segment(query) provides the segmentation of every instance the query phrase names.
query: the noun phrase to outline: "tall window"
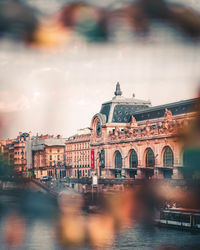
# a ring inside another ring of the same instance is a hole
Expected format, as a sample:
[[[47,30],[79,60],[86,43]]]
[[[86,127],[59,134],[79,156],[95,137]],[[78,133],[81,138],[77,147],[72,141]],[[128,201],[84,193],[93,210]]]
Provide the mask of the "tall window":
[[[138,159],[137,154],[135,150],[131,150],[131,153],[129,159],[129,167],[132,168],[137,168],[138,164]]]
[[[166,167],[173,167],[174,163],[174,159],[173,152],[169,146],[166,146],[165,149],[163,156],[163,166]]]
[[[145,163],[146,165],[146,167],[154,167],[155,165],[155,157],[153,152],[151,148],[148,148],[147,150]]]
[[[52,156],[51,154],[49,159],[52,160]]]
[[[120,152],[118,151],[116,151],[115,156],[115,168],[122,168],[122,157]]]

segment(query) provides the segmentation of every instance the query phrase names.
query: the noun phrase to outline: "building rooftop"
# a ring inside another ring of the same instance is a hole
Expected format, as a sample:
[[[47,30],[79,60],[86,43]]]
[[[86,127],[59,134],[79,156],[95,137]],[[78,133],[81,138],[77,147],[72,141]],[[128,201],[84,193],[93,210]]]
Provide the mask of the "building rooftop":
[[[150,101],[140,100],[142,99],[136,99],[134,93],[132,98],[126,98],[122,96],[122,92],[120,88],[120,84],[117,82],[115,93],[114,91],[115,96],[110,101],[103,103],[100,111],[99,115],[104,123],[127,123],[131,121],[131,116],[134,115],[136,121],[141,121],[151,119],[159,118],[164,116],[166,108],[172,112],[172,115],[176,115],[181,114],[192,112],[200,108],[199,99],[197,98],[185,100],[180,101],[152,107]]]
[[[131,116],[134,112],[146,109],[150,107],[151,107],[151,103],[149,100],[145,101],[147,100],[136,99],[134,93],[132,97],[133,98],[126,98],[122,96],[122,92],[120,88],[120,84],[118,82],[116,85],[116,90],[114,93],[115,96],[110,101],[103,103],[100,112],[100,114],[104,115],[106,119],[106,123],[125,123],[129,122]]]
[[[32,150],[35,151],[39,150],[43,150],[45,146],[65,146],[65,143],[66,139],[55,138],[41,139],[34,138],[32,141]]]
[[[157,118],[164,117],[165,111],[167,109],[171,111],[172,113],[172,115],[177,115],[192,112],[198,109],[200,109],[200,105],[198,97],[193,99],[183,100],[176,102],[166,104],[162,105],[155,106],[141,111],[137,111],[132,114],[135,117],[136,121],[140,121]]]

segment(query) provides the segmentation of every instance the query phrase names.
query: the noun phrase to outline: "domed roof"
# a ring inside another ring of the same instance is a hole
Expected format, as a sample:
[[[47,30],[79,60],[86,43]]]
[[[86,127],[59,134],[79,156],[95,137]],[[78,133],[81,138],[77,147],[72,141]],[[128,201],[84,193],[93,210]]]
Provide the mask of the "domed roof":
[[[100,113],[106,116],[106,123],[125,123],[130,122],[131,116],[134,112],[146,109],[150,107],[151,107],[151,102],[135,98],[135,95],[132,96],[132,98],[126,98],[122,96],[122,92],[120,88],[120,84],[118,82],[116,85],[116,91],[114,92],[115,96],[111,99],[113,100],[103,103],[101,108]]]
[[[26,138],[30,137],[29,136],[29,134],[25,132],[21,134],[20,137],[21,139],[23,137],[26,142]]]

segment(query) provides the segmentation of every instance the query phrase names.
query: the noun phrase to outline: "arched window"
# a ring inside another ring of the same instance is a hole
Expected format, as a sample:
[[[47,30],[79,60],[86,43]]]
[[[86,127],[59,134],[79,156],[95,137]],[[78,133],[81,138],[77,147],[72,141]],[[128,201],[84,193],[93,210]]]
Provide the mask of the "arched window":
[[[120,152],[118,151],[116,151],[115,156],[115,168],[122,168],[122,157]]]
[[[136,151],[133,149],[132,151],[131,149],[131,153],[129,159],[129,167],[132,168],[137,168],[138,164],[138,159]]]
[[[166,146],[164,150],[163,159],[163,166],[166,167],[173,167],[174,163],[174,159],[173,152],[169,146]]]
[[[153,152],[151,148],[148,148],[147,150],[145,163],[146,165],[146,167],[154,167],[155,165],[155,157]]]

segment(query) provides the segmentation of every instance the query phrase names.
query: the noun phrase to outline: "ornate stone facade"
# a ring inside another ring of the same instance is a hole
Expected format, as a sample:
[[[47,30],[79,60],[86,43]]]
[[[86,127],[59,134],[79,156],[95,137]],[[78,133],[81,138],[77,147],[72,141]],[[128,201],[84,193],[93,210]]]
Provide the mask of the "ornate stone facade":
[[[182,170],[183,162],[182,162],[184,146],[181,135],[188,129],[190,123],[195,117],[194,107],[195,99],[188,100],[155,107],[148,107],[130,114],[129,122],[108,122],[104,114],[100,113],[96,114],[92,119],[91,126],[92,130],[91,139],[91,150],[94,150],[95,154],[95,159],[99,159],[95,163],[95,172],[98,172],[98,176],[109,178],[115,178],[119,177],[124,178],[172,178],[177,179],[182,178]],[[135,110],[137,110],[137,105],[141,105],[141,100],[136,101],[134,97],[130,103],[130,98],[128,105],[136,105]],[[121,95],[117,105],[119,106],[121,101],[123,104],[123,108],[126,108],[125,104],[126,98],[121,99]],[[103,169],[101,163],[101,153],[103,149],[104,155],[104,164]],[[113,98],[116,102],[117,95]],[[107,116],[112,116],[111,111]],[[101,128],[97,126],[100,122]],[[149,117],[149,119],[145,119],[145,117]],[[118,90],[119,93],[119,86],[117,86]]]

